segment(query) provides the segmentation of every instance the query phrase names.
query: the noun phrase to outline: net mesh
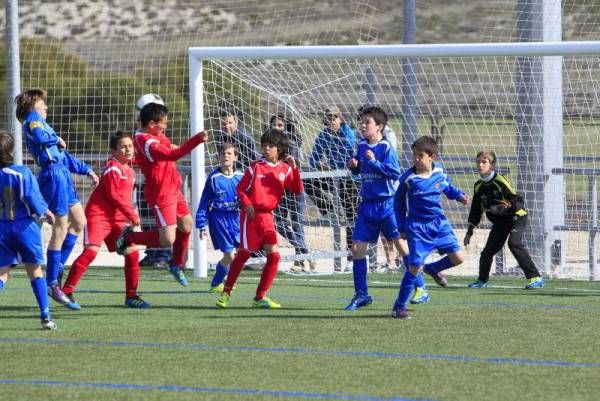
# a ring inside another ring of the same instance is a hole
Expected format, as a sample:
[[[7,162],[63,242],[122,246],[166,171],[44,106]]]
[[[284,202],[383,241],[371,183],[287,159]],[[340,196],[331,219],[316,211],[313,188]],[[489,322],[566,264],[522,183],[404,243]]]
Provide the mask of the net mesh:
[[[132,2],[115,0],[94,2],[78,1],[67,2],[19,1],[21,44],[21,87],[44,87],[49,93],[49,121],[66,141],[71,151],[99,171],[107,156],[108,138],[116,129],[133,130],[137,127],[135,101],[143,93],[159,93],[171,110],[169,134],[177,144],[189,135],[188,62],[188,46],[385,44],[401,42],[403,25],[402,7],[383,0],[344,1],[277,0],[217,1],[194,2],[181,0]],[[390,114],[400,156],[406,163],[410,156],[403,151],[402,88],[402,60],[386,59],[369,60],[359,59],[316,61],[267,60],[247,62],[211,62],[205,64],[206,122],[213,135],[218,132],[221,109],[234,106],[239,112],[241,123],[257,140],[271,114],[282,110],[294,120],[302,141],[301,161],[306,177],[321,177],[310,170],[307,160],[318,132],[323,128],[321,113],[324,106],[339,106],[348,124],[354,125],[356,109],[370,99],[384,107]],[[516,157],[532,153],[519,148],[515,115],[516,97],[515,58],[492,58],[416,59],[417,135],[432,134],[441,139],[443,161],[461,188],[470,191],[474,182],[473,157],[480,147],[493,147],[498,153],[501,166],[519,190],[535,192],[519,174]],[[513,0],[477,1],[468,2],[417,0],[417,43],[500,42],[522,40],[516,28],[524,17]],[[599,59],[595,57],[565,57],[562,62],[564,168],[598,168],[599,136],[597,132]],[[586,279],[590,249],[596,259],[599,249],[588,246],[594,239],[593,227],[594,175],[577,170],[563,174],[565,189],[561,266],[539,266],[548,273]],[[345,215],[323,216],[315,205],[314,197],[307,196],[306,233],[309,249],[317,253],[335,251],[334,227],[340,225],[340,252],[345,251]],[[600,20],[600,9],[593,0],[562,1],[562,40],[594,40]],[[480,229],[461,273],[473,274],[486,231]],[[445,206],[460,239],[464,225],[466,209],[451,201]],[[543,235],[542,217],[535,213],[541,206],[533,202],[527,205],[531,213],[530,245],[535,243],[533,234]],[[77,180],[83,203],[89,195],[85,179]],[[505,271],[518,275],[508,251]],[[214,167],[214,146],[208,147],[207,161]],[[179,163],[183,174],[190,174],[189,161]],[[386,260],[382,246],[378,245],[378,264]],[[98,259],[100,263],[121,264],[120,259]],[[3,126],[10,120],[3,103]],[[294,247],[281,240],[290,255]],[[23,160],[33,167],[26,154]]]

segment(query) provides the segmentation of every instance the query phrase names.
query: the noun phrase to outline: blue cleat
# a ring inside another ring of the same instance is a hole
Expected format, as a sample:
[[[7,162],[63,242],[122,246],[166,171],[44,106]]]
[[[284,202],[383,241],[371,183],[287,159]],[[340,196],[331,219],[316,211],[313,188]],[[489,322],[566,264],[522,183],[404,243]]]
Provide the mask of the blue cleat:
[[[536,289],[541,288],[543,287],[545,282],[543,278],[541,277],[535,277],[530,279],[528,284],[525,287],[525,289]]]
[[[127,298],[126,298],[125,302],[125,306],[131,308],[146,309],[151,307],[151,304],[145,301],[138,296]]]
[[[423,304],[427,303],[430,298],[429,294],[424,290],[421,288],[417,288],[413,297],[410,301],[411,304]]]
[[[169,269],[170,272],[179,284],[183,286],[188,286],[188,281],[182,269],[177,266],[171,266]]]
[[[410,316],[405,308],[397,308],[392,310],[392,318],[402,319],[406,320],[410,320],[411,318],[411,316]]]
[[[80,310],[81,308],[80,304],[74,300],[73,294],[65,294],[69,301],[69,303],[65,304],[66,307],[72,310]]]
[[[474,282],[469,284],[468,283],[468,288],[472,288],[477,289],[487,288],[488,286],[487,282],[483,282],[483,281],[478,280]]]
[[[345,310],[349,311],[356,310],[363,307],[370,305],[373,301],[372,297],[368,295],[363,296],[355,295],[351,301],[345,308]]]

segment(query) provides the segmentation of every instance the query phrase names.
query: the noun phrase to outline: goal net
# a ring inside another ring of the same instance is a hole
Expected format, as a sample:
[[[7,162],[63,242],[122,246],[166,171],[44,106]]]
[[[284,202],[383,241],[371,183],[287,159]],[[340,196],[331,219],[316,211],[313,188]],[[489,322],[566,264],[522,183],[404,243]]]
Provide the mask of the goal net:
[[[256,141],[268,126],[271,116],[281,113],[294,123],[300,146],[299,158],[306,189],[305,208],[300,219],[309,255],[300,253],[284,230],[292,231],[292,219],[283,220],[281,229],[285,260],[317,259],[331,270],[345,270],[347,254],[347,227],[353,226],[359,199],[356,191],[347,190],[349,186],[360,186],[360,178],[352,177],[345,168],[336,168],[329,158],[336,158],[335,151],[325,154],[315,151],[316,138],[325,129],[333,130],[328,114],[338,109],[344,122],[354,131],[360,106],[374,103],[383,107],[390,116],[389,126],[395,133],[394,143],[404,169],[410,167],[412,141],[422,135],[434,135],[440,147],[440,161],[458,187],[471,195],[476,179],[475,156],[480,149],[492,149],[498,154],[498,168],[524,197],[529,214],[529,227],[524,240],[541,272],[555,277],[596,278],[597,184],[600,138],[596,128],[599,42],[556,43],[384,46],[245,48],[190,48],[190,77],[192,128],[207,128],[213,135],[203,161],[207,172],[216,167],[216,153],[224,110],[234,109],[239,127],[254,134]],[[483,219],[466,251],[467,260],[453,271],[458,274],[477,274],[479,255],[486,241],[490,225]],[[444,200],[445,211],[461,242],[465,232],[469,208],[453,201]],[[495,258],[494,271],[498,274],[522,274],[510,252],[506,249]],[[371,258],[372,263],[382,264],[388,261],[381,243]],[[343,202],[350,192],[353,200]],[[197,179],[198,189],[202,187],[202,179]],[[293,215],[294,209],[283,211]]]

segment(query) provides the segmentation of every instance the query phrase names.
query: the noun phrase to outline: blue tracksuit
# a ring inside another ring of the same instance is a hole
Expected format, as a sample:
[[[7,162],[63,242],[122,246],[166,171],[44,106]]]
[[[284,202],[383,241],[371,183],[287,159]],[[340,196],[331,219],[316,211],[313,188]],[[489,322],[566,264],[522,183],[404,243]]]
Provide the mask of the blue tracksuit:
[[[400,167],[396,152],[391,144],[385,139],[375,144],[370,144],[364,139],[359,142],[356,154],[354,158],[358,160],[358,167],[351,169],[353,174],[360,174],[362,182],[360,193],[361,197],[354,233],[353,239],[362,242],[376,242],[381,231],[387,239],[395,239],[400,236],[396,220],[393,201],[400,175]],[[369,150],[374,153],[374,159],[367,160],[365,154]]]
[[[405,172],[400,179],[400,186],[396,194],[395,201],[396,217],[400,231],[406,233],[409,249],[408,261],[411,266],[423,266],[426,258],[435,248],[443,253],[452,253],[460,250],[460,246],[449,223],[444,214],[441,203],[442,192],[448,199],[455,200],[465,195],[462,191],[452,185],[451,180],[440,166],[434,163],[431,174],[426,177],[416,174],[414,167]]]
[[[17,254],[19,254],[23,263],[32,264],[40,264],[44,262],[40,229],[32,214],[42,216],[48,208],[47,204],[41,194],[37,182],[29,169],[21,165],[12,165],[0,169],[0,217],[0,266],[12,265],[17,263]]]
[[[225,252],[229,252],[238,247],[240,238],[239,213],[239,200],[237,194],[236,189],[243,175],[240,171],[236,171],[230,176],[224,175],[218,167],[208,176],[205,185],[200,201],[196,215],[196,227],[199,229],[205,229],[208,224],[209,231],[214,248]]]
[[[90,166],[58,147],[59,137],[53,129],[37,111],[31,111],[25,118],[23,122],[23,130],[28,150],[33,157],[37,165],[41,168],[38,179],[41,192],[51,211],[58,216],[63,216],[68,213],[69,207],[79,202],[70,173],[82,175],[87,175],[93,170]]]

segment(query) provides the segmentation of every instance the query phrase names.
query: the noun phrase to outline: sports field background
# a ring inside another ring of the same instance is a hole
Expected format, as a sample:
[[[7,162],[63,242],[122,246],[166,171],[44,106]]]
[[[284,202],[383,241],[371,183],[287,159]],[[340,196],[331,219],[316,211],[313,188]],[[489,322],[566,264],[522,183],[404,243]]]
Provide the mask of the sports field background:
[[[374,305],[352,313],[342,310],[353,293],[350,275],[295,276],[279,274],[269,295],[284,305],[282,310],[257,310],[250,307],[258,277],[257,273],[244,271],[226,311],[214,307],[216,296],[207,292],[208,280],[192,280],[189,288],[182,288],[163,270],[143,269],[140,288],[142,297],[154,305],[148,311],[123,308],[123,278],[119,269],[91,269],[82,282],[76,298],[84,308],[77,313],[53,304],[58,331],[40,331],[34,300],[23,270],[15,269],[6,289],[1,295],[0,334],[0,400],[244,400],[344,399],[349,400],[570,400],[598,400],[600,365],[597,337],[600,327],[600,290],[595,283],[550,280],[546,288],[534,291],[523,291],[524,279],[492,278],[488,290],[467,290],[468,279],[452,278],[450,288],[442,289],[428,281],[432,299],[429,304],[414,306],[410,322],[390,319],[390,310],[398,289],[400,274],[373,274],[369,276]]]

